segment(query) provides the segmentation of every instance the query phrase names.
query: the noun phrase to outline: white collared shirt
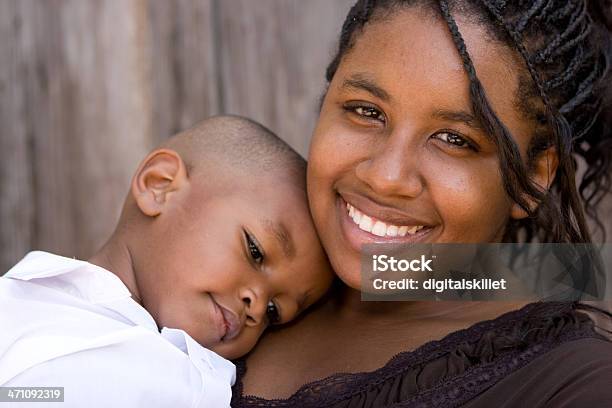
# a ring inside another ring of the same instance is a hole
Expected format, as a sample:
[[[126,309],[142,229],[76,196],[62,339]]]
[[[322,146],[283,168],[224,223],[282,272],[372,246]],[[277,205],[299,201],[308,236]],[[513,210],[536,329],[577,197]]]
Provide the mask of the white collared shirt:
[[[129,290],[116,275],[96,265],[39,251],[30,253],[0,279],[0,387],[64,387],[64,402],[48,405],[74,408],[91,407],[142,407],[146,408],[167,407],[229,407],[232,386],[235,380],[235,368],[233,364],[200,345],[182,330],[164,328],[160,333],[151,315],[131,298]],[[48,404],[35,402],[31,406],[39,408]],[[29,407],[30,403],[18,402],[19,407]]]

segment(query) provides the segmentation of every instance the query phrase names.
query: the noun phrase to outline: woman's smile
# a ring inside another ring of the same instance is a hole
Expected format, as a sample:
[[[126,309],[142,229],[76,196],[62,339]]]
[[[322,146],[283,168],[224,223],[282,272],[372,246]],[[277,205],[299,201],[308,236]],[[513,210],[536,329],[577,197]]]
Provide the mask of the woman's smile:
[[[413,243],[430,241],[436,229],[436,225],[421,219],[412,216],[401,211],[380,205],[368,198],[352,193],[339,193],[337,197],[337,209],[340,228],[344,238],[353,249],[360,252],[362,245],[376,243]]]

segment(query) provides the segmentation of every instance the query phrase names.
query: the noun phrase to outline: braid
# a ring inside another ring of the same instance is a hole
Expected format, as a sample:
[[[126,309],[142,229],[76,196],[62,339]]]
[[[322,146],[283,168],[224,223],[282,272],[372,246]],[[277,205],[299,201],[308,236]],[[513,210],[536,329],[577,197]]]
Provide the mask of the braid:
[[[583,62],[583,60],[589,57],[585,57],[583,48],[579,48],[573,57],[571,61],[564,72],[560,75],[544,82],[544,89],[545,93],[552,91],[556,88],[566,83],[574,77],[578,72]]]
[[[538,89],[540,96],[546,105],[549,106],[550,102],[546,93],[544,85],[541,80],[535,67],[528,55],[528,52],[522,42],[520,32],[504,23],[504,20],[499,10],[492,5],[489,1],[483,0],[483,4],[496,19],[501,22],[503,27],[515,43],[516,47],[523,58],[527,66],[527,68],[532,78]]]
[[[541,10],[535,17],[536,22],[537,21],[541,21],[545,16],[547,16],[550,11],[550,9],[554,7],[555,1],[556,0],[548,0],[546,4]]]
[[[575,108],[583,103],[591,95],[593,86],[598,76],[598,66],[596,66],[586,79],[581,82],[578,88],[577,93],[573,98],[565,103],[559,110],[561,113],[566,114],[572,112]]]
[[[577,43],[582,42],[586,38],[587,38],[591,31],[591,25],[586,25],[580,33],[572,40],[568,42],[564,45],[560,47],[555,51],[554,51],[550,57],[554,58],[559,56],[564,53],[572,49]],[[546,58],[549,60],[551,59]]]
[[[449,7],[447,1],[443,0],[440,0],[439,4],[442,15],[446,20],[454,42],[458,50],[469,79],[475,83],[479,83],[473,64],[469,55],[464,41],[461,35],[454,19],[450,13]]]
[[[549,24],[554,24],[559,20],[567,17],[576,5],[570,1],[568,2],[567,2],[565,6],[560,8],[555,12],[550,14],[546,19],[546,23]]]
[[[571,23],[566,30],[566,31],[557,36],[538,56],[539,62],[544,61],[550,61],[550,58],[557,56],[574,46],[587,36],[590,31],[591,27],[588,21],[585,21],[588,16],[586,13],[586,6],[583,2],[579,2],[579,6],[575,9],[570,18]],[[580,34],[570,41],[567,41],[568,39],[574,31],[581,27],[583,28]],[[560,46],[564,41],[565,43],[561,48]]]
[[[538,13],[544,4],[544,0],[537,0],[534,4],[527,12],[519,21],[516,26],[516,30],[520,32],[522,32],[525,28],[530,20],[532,18]]]
[[[457,49],[461,57],[470,82],[470,90],[474,113],[485,127],[488,134],[493,135],[495,142],[499,149],[500,163],[503,168],[510,168],[509,177],[504,177],[504,186],[509,195],[530,215],[532,211],[521,192],[525,192],[531,196],[541,200],[543,196],[542,191],[530,182],[519,151],[509,132],[494,113],[489,103],[484,90],[476,74],[475,69],[458,28],[451,14],[446,0],[440,0],[439,5],[442,16],[446,21]],[[503,143],[504,139],[512,143]]]
[[[376,0],[358,0],[351,8],[343,24],[340,36],[338,51],[336,56],[328,66],[326,70],[326,80],[330,82],[337,69],[343,55],[350,50],[355,31],[363,27],[370,18],[374,8]]]

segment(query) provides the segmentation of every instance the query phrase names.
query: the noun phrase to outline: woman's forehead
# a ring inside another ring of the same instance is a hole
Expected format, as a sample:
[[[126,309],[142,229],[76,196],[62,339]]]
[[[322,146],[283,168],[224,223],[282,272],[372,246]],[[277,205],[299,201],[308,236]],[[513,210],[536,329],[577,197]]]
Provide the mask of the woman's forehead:
[[[354,45],[342,60],[331,84],[340,90],[345,88],[347,81],[365,79],[388,97],[391,103],[402,104],[410,112],[415,113],[415,109],[430,112],[441,109],[470,112],[472,106],[469,90],[469,79],[445,21],[431,12],[417,7],[411,7],[396,11],[394,15],[381,19],[376,19],[370,24],[366,24],[362,32],[357,32]],[[520,59],[510,48],[490,39],[485,27],[480,26],[457,14],[456,20],[480,80],[494,109],[503,121],[513,130],[520,133],[530,132],[532,125],[526,121],[517,105],[517,98],[519,86]]]
[[[365,72],[375,69],[377,75],[389,74],[398,79],[409,80],[416,77],[428,81],[422,85],[436,86],[461,83],[466,86],[468,81],[462,61],[454,44],[446,22],[439,16],[435,16],[419,7],[412,7],[398,10],[395,14],[384,19],[375,19],[370,23],[366,24],[362,32],[356,32],[354,45],[344,57],[340,67],[348,65],[352,69],[359,67]],[[491,41],[486,29],[469,21],[458,14],[455,18],[470,55],[476,66],[478,76],[482,80],[492,76],[516,79],[516,59],[509,48],[502,46],[498,41]]]

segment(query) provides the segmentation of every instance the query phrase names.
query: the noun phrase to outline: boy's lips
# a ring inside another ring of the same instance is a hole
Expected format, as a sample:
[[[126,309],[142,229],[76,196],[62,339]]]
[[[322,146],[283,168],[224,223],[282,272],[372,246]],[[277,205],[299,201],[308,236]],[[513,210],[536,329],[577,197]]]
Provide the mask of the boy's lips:
[[[229,309],[223,306],[216,301],[211,294],[211,299],[213,303],[215,309],[217,321],[221,329],[220,341],[226,341],[230,340],[234,338],[240,333],[241,327],[240,321],[235,313],[234,313]]]

